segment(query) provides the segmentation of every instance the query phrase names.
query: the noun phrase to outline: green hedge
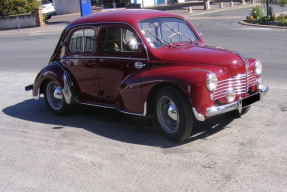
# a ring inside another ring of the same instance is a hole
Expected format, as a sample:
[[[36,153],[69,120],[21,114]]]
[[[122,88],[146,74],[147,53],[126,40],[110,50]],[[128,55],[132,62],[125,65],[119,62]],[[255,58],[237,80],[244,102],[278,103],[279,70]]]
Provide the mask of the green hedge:
[[[287,14],[282,14],[278,16],[264,16],[260,18],[256,19],[250,19],[250,17],[247,17],[247,18],[246,22],[255,24],[268,25],[283,26],[287,27]]]
[[[35,9],[41,5],[40,1],[36,0],[0,0],[0,16],[6,16],[20,14],[34,13]]]

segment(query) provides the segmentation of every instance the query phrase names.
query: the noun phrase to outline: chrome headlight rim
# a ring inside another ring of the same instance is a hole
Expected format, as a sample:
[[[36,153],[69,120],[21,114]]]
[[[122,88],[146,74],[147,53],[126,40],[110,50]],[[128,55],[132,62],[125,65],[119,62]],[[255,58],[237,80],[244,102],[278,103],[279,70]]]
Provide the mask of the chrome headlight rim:
[[[262,63],[258,60],[256,60],[254,64],[254,73],[257,77],[258,76],[262,74],[262,67],[263,69]]]
[[[217,77],[215,73],[211,73],[207,75],[206,84],[208,91],[213,92],[215,89],[216,91],[218,81]]]

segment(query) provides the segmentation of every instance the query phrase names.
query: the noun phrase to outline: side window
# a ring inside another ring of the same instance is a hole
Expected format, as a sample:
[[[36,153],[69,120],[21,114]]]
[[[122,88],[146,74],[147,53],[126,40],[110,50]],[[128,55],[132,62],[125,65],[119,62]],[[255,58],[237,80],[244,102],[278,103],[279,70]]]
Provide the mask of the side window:
[[[128,52],[128,53],[133,52],[138,52],[139,50],[138,42],[134,33],[128,29],[124,28],[116,27],[106,27],[100,30],[100,48],[102,52],[109,53],[113,53],[117,52],[121,53]]]
[[[70,39],[69,46],[69,52],[72,53],[91,53],[95,51],[95,31],[92,29],[82,29],[75,31]]]

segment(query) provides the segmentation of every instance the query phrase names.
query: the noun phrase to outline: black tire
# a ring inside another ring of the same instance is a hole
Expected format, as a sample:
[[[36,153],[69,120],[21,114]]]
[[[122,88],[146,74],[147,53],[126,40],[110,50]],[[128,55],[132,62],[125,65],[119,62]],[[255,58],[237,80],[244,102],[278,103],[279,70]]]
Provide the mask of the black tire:
[[[51,81],[46,82],[44,86],[44,93],[45,101],[49,109],[56,115],[63,115],[67,114],[68,110],[68,106],[69,106],[66,102],[61,89],[59,85],[54,81],[51,80]],[[57,97],[59,98],[56,98]]]
[[[250,104],[250,106],[243,108],[241,113],[240,114],[238,110],[232,111],[230,113],[231,115],[239,118],[240,117],[243,115],[244,115],[250,110],[251,106]]]
[[[192,107],[187,98],[181,91],[176,88],[172,87],[165,87],[160,89],[157,93],[155,97],[154,114],[156,122],[165,136],[169,139],[173,141],[179,142],[183,141],[189,137],[191,133],[193,126],[194,115],[192,111]]]

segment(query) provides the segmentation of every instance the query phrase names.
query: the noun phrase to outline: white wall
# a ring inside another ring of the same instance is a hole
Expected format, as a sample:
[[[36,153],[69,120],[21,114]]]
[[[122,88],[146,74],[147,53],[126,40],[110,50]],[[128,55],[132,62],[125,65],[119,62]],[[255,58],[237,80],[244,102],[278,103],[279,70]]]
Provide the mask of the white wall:
[[[154,6],[155,4],[154,5],[154,0],[140,0],[136,0],[137,2],[137,4],[141,4],[141,7],[145,6],[144,7]],[[135,3],[135,0],[131,0],[130,2],[133,3]],[[142,2],[144,1],[144,3]]]
[[[5,29],[13,29],[18,27],[18,25],[17,16],[9,16],[5,17],[0,17],[0,30]],[[36,19],[34,15],[30,15],[28,14],[26,15],[20,15],[18,16],[20,28],[30,27],[34,27],[37,26],[36,21]]]
[[[54,0],[52,2],[54,7],[55,7],[57,15],[58,14],[63,14],[76,13],[80,12],[80,0]]]
[[[153,6],[155,5],[154,0],[144,0],[144,7]],[[142,0],[138,0],[140,1]]]

